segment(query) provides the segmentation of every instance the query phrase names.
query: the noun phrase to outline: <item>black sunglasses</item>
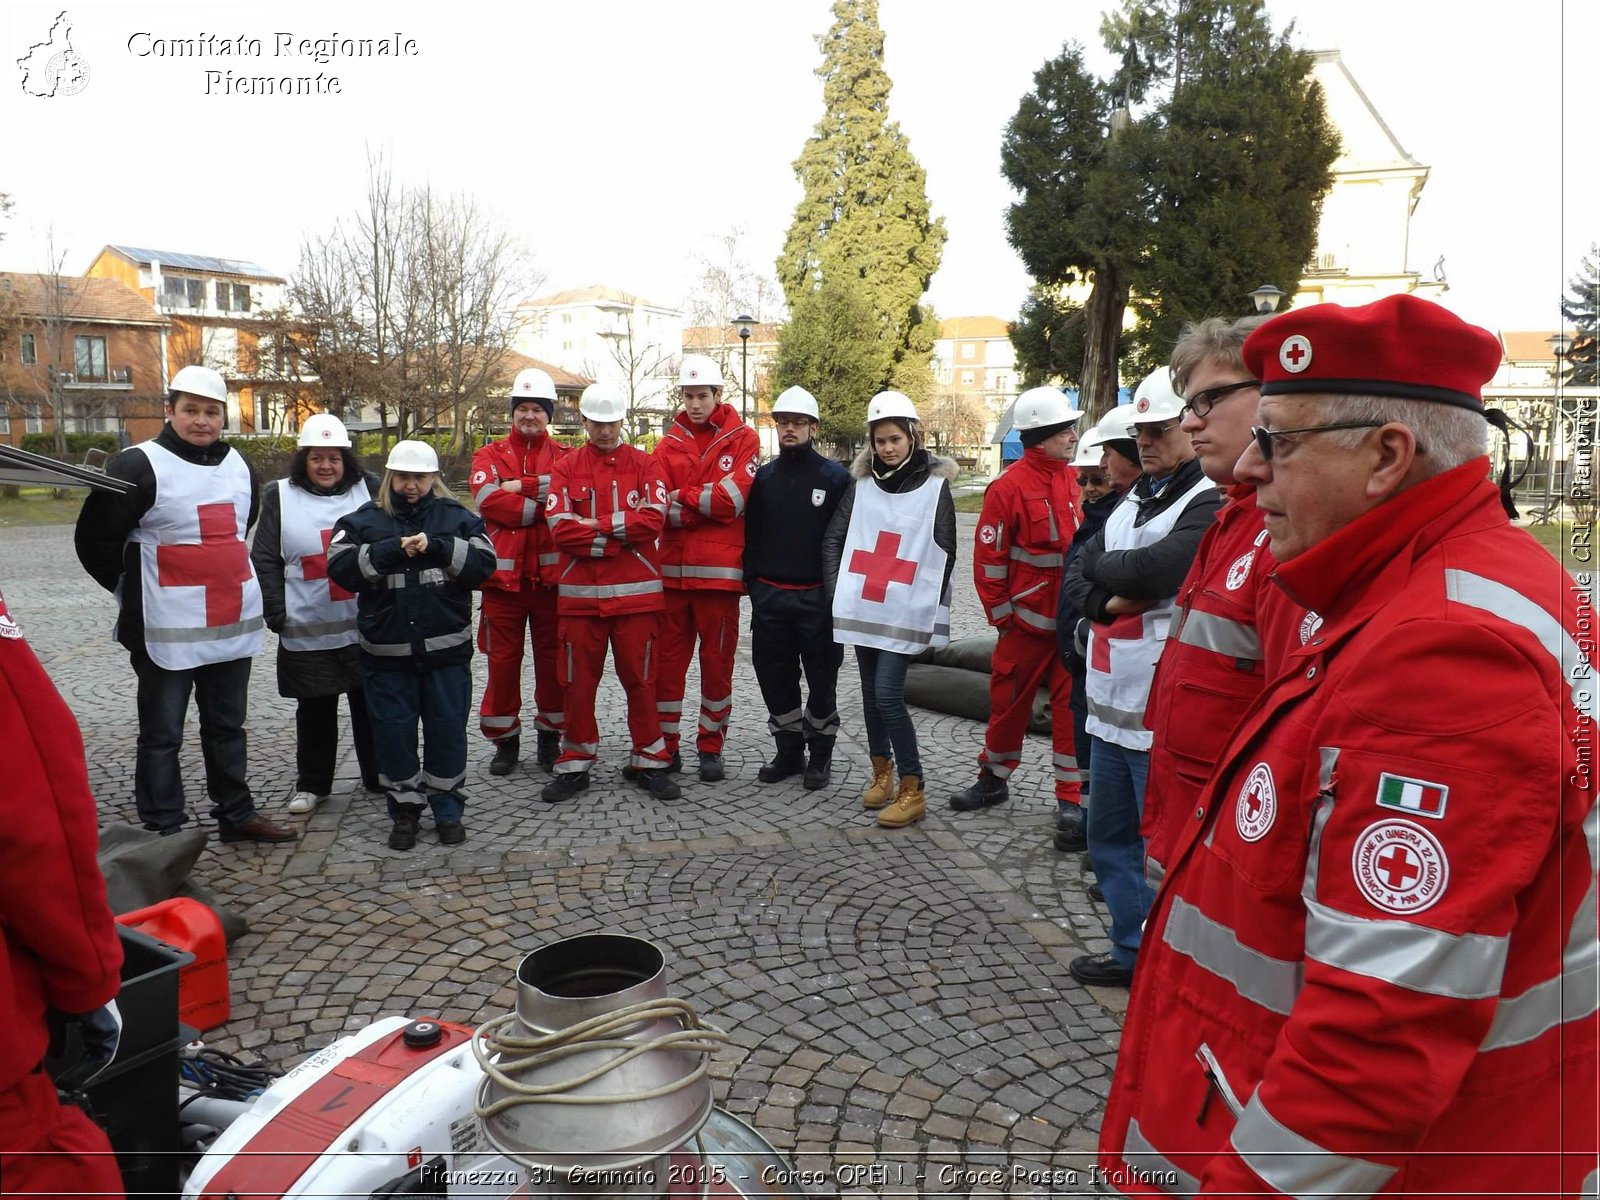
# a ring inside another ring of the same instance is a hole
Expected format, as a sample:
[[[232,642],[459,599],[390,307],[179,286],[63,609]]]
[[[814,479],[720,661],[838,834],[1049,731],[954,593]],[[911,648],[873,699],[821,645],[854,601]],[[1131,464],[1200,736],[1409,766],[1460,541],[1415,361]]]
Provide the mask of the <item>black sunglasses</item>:
[[[1273,458],[1273,443],[1276,438],[1285,436],[1344,430],[1379,428],[1385,423],[1372,421],[1364,422],[1342,422],[1316,426],[1276,430],[1270,430],[1260,426],[1252,426],[1250,431],[1261,454],[1263,460],[1270,462]]]
[[[1204,390],[1189,398],[1184,407],[1184,412],[1192,412],[1197,418],[1204,419],[1220,399],[1236,392],[1261,386],[1260,380],[1247,379],[1241,381]]]
[[[1077,482],[1080,487],[1092,486],[1097,487],[1106,485],[1107,479],[1103,474],[1079,474],[1077,477]]]

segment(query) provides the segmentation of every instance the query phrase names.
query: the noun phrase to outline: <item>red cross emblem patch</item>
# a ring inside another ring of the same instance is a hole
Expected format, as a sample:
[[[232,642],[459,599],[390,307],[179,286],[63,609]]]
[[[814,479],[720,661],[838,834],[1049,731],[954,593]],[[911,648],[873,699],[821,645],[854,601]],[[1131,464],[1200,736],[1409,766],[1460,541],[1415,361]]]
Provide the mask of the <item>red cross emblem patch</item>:
[[[1359,890],[1374,907],[1390,913],[1409,914],[1420,912],[1432,906],[1443,896],[1448,884],[1449,864],[1443,846],[1434,835],[1412,822],[1401,820],[1383,820],[1370,825],[1357,840],[1352,855],[1352,872]]]
[[[1225,581],[1226,588],[1231,591],[1236,591],[1243,587],[1248,578],[1255,555],[1255,551],[1251,550],[1234,561],[1230,568]]]
[[[723,454],[718,461],[718,468],[725,473],[731,471],[735,460],[731,454]]]
[[[1280,365],[1289,372],[1297,375],[1310,367],[1312,359],[1312,346],[1308,339],[1302,335],[1294,335],[1284,340],[1280,347],[1279,354]]]
[[[1250,844],[1258,841],[1270,831],[1275,819],[1277,808],[1276,787],[1270,766],[1262,761],[1253,768],[1238,795],[1236,803],[1236,827],[1241,838]]]

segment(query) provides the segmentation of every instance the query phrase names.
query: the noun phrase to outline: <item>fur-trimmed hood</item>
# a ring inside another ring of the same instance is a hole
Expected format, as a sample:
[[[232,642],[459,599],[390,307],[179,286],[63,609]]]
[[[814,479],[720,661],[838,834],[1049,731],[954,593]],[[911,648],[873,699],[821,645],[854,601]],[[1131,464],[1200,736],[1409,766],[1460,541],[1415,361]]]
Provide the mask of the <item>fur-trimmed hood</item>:
[[[953,459],[940,456],[919,446],[917,452],[925,455],[928,465],[928,473],[953,483],[959,475],[959,466]],[[872,449],[869,444],[863,446],[851,463],[849,468],[851,477],[856,480],[869,478]]]

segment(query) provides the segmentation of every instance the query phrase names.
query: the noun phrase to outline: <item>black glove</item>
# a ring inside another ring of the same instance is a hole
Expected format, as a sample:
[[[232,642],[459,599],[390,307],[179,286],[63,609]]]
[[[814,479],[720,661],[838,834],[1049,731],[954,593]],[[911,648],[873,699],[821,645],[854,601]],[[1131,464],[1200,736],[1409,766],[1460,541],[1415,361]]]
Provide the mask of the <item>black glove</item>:
[[[100,1008],[81,1014],[70,1014],[51,1009],[47,1016],[50,1037],[45,1066],[60,1090],[71,1092],[84,1088],[112,1062],[119,1045],[123,1024],[116,1002],[112,1000]]]

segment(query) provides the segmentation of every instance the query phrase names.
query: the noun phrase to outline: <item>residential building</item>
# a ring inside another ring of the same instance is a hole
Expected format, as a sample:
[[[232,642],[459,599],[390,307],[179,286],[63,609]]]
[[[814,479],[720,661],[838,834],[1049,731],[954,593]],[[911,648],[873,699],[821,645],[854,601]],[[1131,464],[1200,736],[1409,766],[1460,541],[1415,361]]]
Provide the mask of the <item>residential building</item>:
[[[1524,475],[1517,492],[1525,508],[1547,509],[1564,498],[1574,500],[1573,482],[1581,480],[1586,500],[1594,493],[1593,460],[1600,441],[1600,388],[1568,386],[1557,379],[1565,371],[1551,344],[1558,331],[1503,331],[1500,335],[1504,356],[1501,366],[1483,392],[1485,406],[1503,410],[1521,430],[1510,437],[1509,452],[1514,474]],[[1491,452],[1498,466],[1507,457],[1506,440],[1491,431]],[[1569,344],[1575,334],[1568,329]]]
[[[999,447],[992,442],[1002,417],[1019,393],[1019,374],[1006,320],[990,315],[943,318],[933,349],[932,368],[935,381],[934,398],[924,423],[943,451],[954,456],[965,466],[993,473],[999,466]]]
[[[763,420],[773,398],[770,382],[778,354],[778,340],[781,324],[774,322],[752,322],[747,342],[740,340],[736,324],[692,326],[683,329],[682,352],[706,355],[718,363],[725,383],[723,399],[746,415],[746,422],[757,429],[765,453],[775,453],[777,446],[775,429],[769,419]]]
[[[221,372],[228,384],[228,432],[235,433],[269,432],[283,422],[268,399],[267,377],[260,372],[257,354],[261,313],[280,310],[286,299],[286,280],[274,271],[250,262],[116,244],[105,246],[85,275],[117,280],[140,293],[169,323],[164,367],[168,376],[186,365],[206,365]]]
[[[105,432],[118,434],[126,445],[157,434],[165,417],[162,403],[166,387],[163,353],[169,322],[141,295],[117,280],[76,276],[0,273],[0,442],[18,447],[27,433],[55,433],[58,419],[65,432]]]
[[[492,399],[479,405],[478,412],[481,426],[489,437],[497,438],[505,436],[510,427],[510,394],[516,375],[523,370],[533,368],[542,369],[550,375],[555,385],[556,397],[550,428],[555,434],[574,435],[583,431],[577,405],[584,388],[595,380],[567,370],[557,365],[508,350],[502,356],[493,385],[487,390]]]

